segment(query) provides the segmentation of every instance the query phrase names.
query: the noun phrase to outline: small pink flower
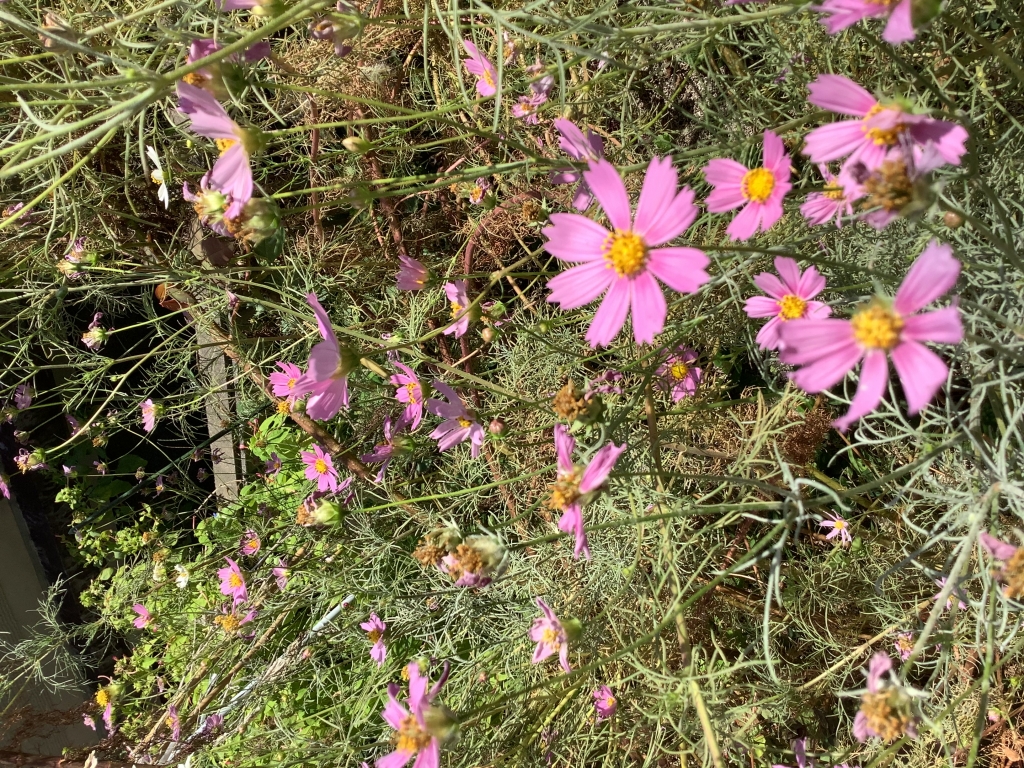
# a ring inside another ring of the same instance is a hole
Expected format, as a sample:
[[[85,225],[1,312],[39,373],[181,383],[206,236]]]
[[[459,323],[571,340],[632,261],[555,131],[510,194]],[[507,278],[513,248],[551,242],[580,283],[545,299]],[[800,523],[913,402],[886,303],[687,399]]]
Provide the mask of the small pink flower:
[[[811,8],[826,15],[820,20],[826,27],[829,34],[835,34],[866,18],[883,17],[889,18],[883,33],[883,39],[894,46],[915,39],[916,34],[912,19],[913,0],[823,0],[821,4]]]
[[[567,119],[559,118],[552,123],[560,135],[559,147],[577,161],[595,161],[603,158],[604,143],[600,136],[587,129],[586,134],[577,126]],[[593,196],[582,172],[569,168],[564,170],[552,171],[549,175],[549,184],[558,185],[579,182],[573,197],[573,206],[579,211],[585,210],[591,203]]]
[[[165,720],[166,724],[171,730],[171,739],[175,742],[179,741],[181,736],[181,726],[178,711],[176,706],[172,704],[168,708],[167,715]]]
[[[300,453],[302,460],[306,464],[305,475],[306,479],[317,482],[319,492],[337,492],[339,488],[339,476],[337,470],[334,466],[331,455],[323,450],[319,445],[313,444],[313,452],[301,451]]]
[[[854,197],[850,194],[851,180],[848,173],[842,171],[839,177],[833,175],[825,164],[819,164],[819,169],[826,183],[825,191],[810,193],[800,209],[802,214],[811,226],[821,225],[833,220],[837,228],[842,228],[842,217],[854,215],[853,204]]]
[[[781,219],[783,214],[782,200],[792,188],[790,181],[791,163],[780,138],[773,132],[769,130],[764,133],[764,163],[761,167],[749,169],[733,159],[718,158],[710,161],[704,170],[705,178],[715,188],[706,200],[709,212],[720,213],[737,208],[742,208],[725,231],[734,240],[747,240],[759,231],[766,231]]]
[[[957,603],[958,609],[962,611],[967,609],[968,605],[965,601],[970,598],[957,583],[953,588],[949,597],[947,598],[945,610],[952,609],[955,599]],[[942,577],[934,581],[941,591],[932,596],[932,600],[937,600],[940,596],[947,582],[947,577]]]
[[[141,403],[140,407],[142,415],[143,425],[147,433],[152,432],[155,428],[156,422],[163,410],[162,406],[156,403],[151,399],[147,399]]]
[[[872,738],[883,737],[872,726],[872,721],[865,712],[869,699],[874,703],[883,697],[886,715],[881,716],[891,721],[886,724],[891,728],[897,728],[911,738],[917,738],[916,721],[910,711],[911,702],[908,695],[897,682],[891,679],[889,674],[893,667],[891,659],[886,653],[878,652],[871,657],[867,674],[867,691],[863,696],[861,708],[856,715],[853,726],[853,734],[858,741],[865,742]],[[880,709],[877,705],[873,709]]]
[[[899,634],[894,642],[895,648],[901,660],[905,661],[909,659],[915,644],[913,632],[904,632]]]
[[[0,470],[0,495],[7,499],[11,498],[9,483],[9,477]]]
[[[606,684],[593,691],[592,695],[594,699],[594,703],[598,722],[613,717],[617,708],[617,700],[610,688]]]
[[[350,351],[340,345],[331,325],[329,317],[314,293],[309,293],[306,299],[314,312],[323,341],[315,345],[310,352],[306,373],[298,385],[299,390],[310,393],[306,406],[306,413],[312,418],[320,420],[332,419],[343,407],[348,408],[349,400],[347,377],[355,363],[354,356]]]
[[[360,627],[367,632],[368,638],[372,645],[370,652],[371,659],[377,662],[378,666],[383,666],[386,657],[387,651],[383,638],[387,627],[386,623],[379,618],[376,613],[371,613],[369,620],[360,624]]]
[[[537,597],[535,602],[545,615],[534,620],[529,633],[531,641],[538,643],[532,658],[532,663],[537,664],[554,654],[558,654],[561,666],[567,674],[572,671],[568,660],[568,639],[564,628],[562,624],[549,607],[541,598]]]
[[[471,40],[467,39],[462,42],[470,58],[463,59],[463,63],[468,71],[476,77],[476,90],[481,97],[490,97],[496,95],[497,71],[491,61],[481,54]]]
[[[944,344],[957,344],[962,340],[963,332],[958,308],[954,306],[922,313],[922,309],[950,290],[958,278],[960,267],[949,246],[932,241],[913,264],[891,302],[878,299],[857,311],[851,319],[798,319],[781,324],[779,331],[783,347],[780,354],[782,362],[802,367],[791,375],[797,386],[809,393],[820,392],[836,384],[863,359],[864,363],[856,394],[846,415],[834,422],[836,428],[845,431],[851,424],[876,408],[886,390],[888,381],[888,356],[892,359],[908,402],[908,412],[915,415],[930,402],[947,378],[948,368],[941,358],[921,343],[927,341]]]
[[[697,354],[693,349],[683,346],[677,346],[674,351],[667,355],[656,371],[659,386],[664,390],[670,392],[673,402],[677,403],[684,398],[693,396],[702,378],[702,369],[693,365],[697,360]]]
[[[216,97],[225,97],[227,92],[218,63],[198,69],[186,76],[189,84],[205,89]],[[226,61],[237,64],[242,62],[253,63],[270,56],[271,52],[270,42],[263,41],[254,44],[244,51],[233,54],[227,57]],[[191,42],[186,58],[186,64],[190,64],[205,58],[221,49],[221,45],[212,39],[199,39]]]
[[[436,398],[428,398],[426,405],[427,411],[445,420],[429,436],[437,441],[439,450],[443,452],[468,439],[471,443],[471,458],[478,457],[484,438],[484,431],[482,426],[468,410],[456,391],[440,380],[434,380],[432,387],[447,398],[447,402]]]
[[[849,528],[849,522],[837,514],[827,513],[829,519],[819,522],[820,527],[832,529],[826,536],[826,540],[830,540],[837,537],[840,537],[842,544],[848,544],[852,542],[852,538]]]
[[[395,399],[406,404],[403,414],[403,418],[409,425],[412,432],[417,429],[422,419],[425,398],[422,386],[414,371],[407,365],[396,361],[395,364],[402,372],[390,376],[390,381],[396,388]]]
[[[811,300],[825,288],[826,281],[812,265],[802,274],[796,261],[787,257],[776,257],[774,263],[779,276],[764,272],[754,278],[755,284],[769,296],[750,297],[743,308],[749,318],[771,317],[770,321],[762,327],[756,338],[760,347],[765,350],[780,349],[779,327],[786,322],[803,318],[825,318],[831,314],[831,310],[825,303]]]
[[[399,253],[400,269],[397,275],[397,288],[401,290],[416,291],[423,290],[429,278],[429,271],[419,260]]]
[[[139,629],[144,629],[153,625],[153,619],[151,614],[147,608],[141,604],[136,604],[131,607],[137,615],[133,622],[134,626]]]
[[[237,563],[230,558],[224,557],[229,566],[218,570],[218,576],[221,580],[220,587],[220,592],[227,596],[232,597],[234,606],[246,601],[248,597],[245,580]]]
[[[240,551],[243,556],[250,556],[259,552],[261,548],[261,541],[257,533],[250,529],[245,532],[241,540]]]
[[[608,346],[621,330],[632,308],[633,335],[638,344],[651,343],[664,326],[668,307],[658,279],[677,292],[693,293],[710,279],[705,269],[710,260],[702,251],[687,247],[659,247],[679,236],[697,217],[693,191],[685,186],[677,193],[678,175],[669,158],[654,158],[648,167],[634,218],[625,185],[615,167],[605,160],[594,161],[583,175],[607,214],[614,231],[610,231],[584,216],[559,212],[551,215],[552,225],[544,228],[545,249],[561,261],[582,263],[552,278],[547,285],[552,292],[547,301],[559,304],[564,311],[579,308],[605,294],[586,335],[592,347]]]
[[[431,726],[435,721],[444,720],[443,712],[432,706],[432,701],[444,681],[444,677],[428,691],[429,680],[421,674],[417,661],[407,665],[409,684],[408,710],[397,701],[398,687],[394,682],[388,686],[388,702],[382,713],[383,718],[395,732],[395,751],[375,761],[376,768],[401,768],[416,757],[414,768],[440,768],[440,739],[431,732]]]
[[[96,723],[93,717],[87,714],[83,714],[83,724],[87,727],[94,731],[96,730]]]
[[[108,735],[112,735],[115,729],[112,720],[112,702],[108,702],[104,708],[101,718],[107,731]]]
[[[899,145],[904,134],[915,144],[922,148],[930,142],[946,163],[958,165],[966,150],[967,131],[957,124],[935,119],[923,114],[910,114],[895,102],[883,104],[865,89],[845,76],[823,74],[810,84],[808,101],[815,106],[840,114],[858,118],[824,125],[812,130],[806,137],[803,152],[815,163],[825,163],[848,157],[848,163],[861,162],[870,170],[876,169],[883,161],[888,151]]]
[[[280,591],[284,591],[286,588],[288,583],[290,572],[284,559],[279,559],[279,566],[272,568],[272,574],[275,579],[277,587]]]
[[[539,122],[538,108],[547,101],[547,94],[543,95],[535,93],[530,95],[520,96],[517,102],[512,108],[512,115],[517,118],[524,119],[524,122],[530,125],[537,125]]]
[[[372,452],[361,456],[360,460],[366,464],[381,463],[380,469],[375,479],[377,483],[382,482],[388,467],[398,449],[396,439],[407,426],[403,414],[394,425],[390,416],[386,417],[383,429],[385,442],[377,445]]]
[[[446,335],[453,335],[457,338],[461,337],[468,331],[470,320],[470,301],[467,294],[467,282],[463,280],[445,283],[444,288],[451,307],[451,313],[452,323],[442,332]]]
[[[83,333],[82,341],[90,351],[99,351],[105,343],[109,337],[109,331],[102,326],[103,312],[96,312],[91,323],[89,324],[87,332]]]
[[[288,398],[293,401],[298,395],[297,387],[303,376],[302,370],[295,364],[280,361],[275,364],[282,371],[270,373],[269,379],[273,394],[277,397]]]

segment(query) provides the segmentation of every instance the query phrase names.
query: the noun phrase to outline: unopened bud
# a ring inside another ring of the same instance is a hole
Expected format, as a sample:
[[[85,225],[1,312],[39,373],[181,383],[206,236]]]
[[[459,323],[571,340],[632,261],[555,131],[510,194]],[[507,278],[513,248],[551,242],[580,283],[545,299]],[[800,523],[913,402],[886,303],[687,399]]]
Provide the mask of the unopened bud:
[[[342,141],[342,145],[350,152],[361,155],[371,150],[373,146],[369,141],[359,136],[350,136]]]
[[[481,333],[481,337],[485,344],[489,344],[493,342],[497,335],[496,329],[492,326],[487,326],[482,329]]]
[[[507,432],[507,425],[503,420],[496,418],[490,422],[488,429],[491,434],[497,436],[504,436]]]
[[[944,215],[943,220],[946,226],[952,229],[956,229],[963,225],[965,219],[960,215],[951,211],[947,211]]]

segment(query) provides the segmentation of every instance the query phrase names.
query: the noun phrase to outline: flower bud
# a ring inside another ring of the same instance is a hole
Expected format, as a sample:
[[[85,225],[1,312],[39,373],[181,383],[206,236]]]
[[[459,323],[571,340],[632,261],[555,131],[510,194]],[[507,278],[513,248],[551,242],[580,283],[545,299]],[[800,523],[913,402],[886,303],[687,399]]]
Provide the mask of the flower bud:
[[[943,220],[945,225],[952,229],[960,228],[964,223],[964,218],[958,214],[948,210],[944,215]]]
[[[571,643],[577,642],[582,637],[583,631],[583,625],[581,621],[575,618],[562,619],[561,623],[567,639]]]
[[[371,150],[373,146],[372,143],[359,136],[349,136],[341,142],[345,149],[355,154],[361,155]]]
[[[490,434],[500,437],[505,435],[507,432],[507,426],[505,422],[499,418],[495,418],[490,423],[488,427]]]
[[[308,527],[313,526],[332,526],[340,523],[341,507],[335,502],[327,499],[321,500],[318,504],[312,499],[308,499],[299,507],[296,520],[297,524]]]
[[[482,329],[481,333],[481,337],[485,344],[489,344],[493,342],[497,335],[496,329],[492,326],[487,326]]]
[[[234,233],[236,237],[254,246],[258,244],[275,233],[280,226],[279,210],[273,202],[265,198],[252,198],[246,203],[241,216],[241,224]]]
[[[450,711],[446,708],[435,704],[427,707],[424,712],[424,723],[426,731],[432,736],[443,742],[449,741],[457,737],[458,724]]]

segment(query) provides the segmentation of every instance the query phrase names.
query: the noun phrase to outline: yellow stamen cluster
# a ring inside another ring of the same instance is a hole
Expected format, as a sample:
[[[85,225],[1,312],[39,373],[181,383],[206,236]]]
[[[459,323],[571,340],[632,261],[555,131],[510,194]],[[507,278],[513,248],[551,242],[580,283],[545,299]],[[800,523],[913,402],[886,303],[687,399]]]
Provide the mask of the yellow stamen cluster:
[[[395,735],[396,750],[400,752],[417,753],[428,746],[432,739],[431,735],[420,727],[414,715],[408,714],[402,721],[398,730]]]
[[[217,616],[214,620],[226,633],[233,634],[238,630],[241,624],[239,619],[234,614],[227,614],[225,615]]]
[[[779,302],[779,316],[784,320],[791,320],[803,317],[806,310],[807,305],[806,301],[793,294],[787,294]]]
[[[101,688],[96,691],[95,698],[96,703],[98,704],[100,708],[104,708],[111,702],[110,695],[106,688]]]
[[[415,383],[407,383],[405,386],[409,398],[408,402],[411,404],[417,404],[418,402],[416,398],[416,391],[417,387]]]
[[[889,147],[894,146],[898,143],[900,134],[906,130],[906,126],[901,124],[896,125],[893,128],[885,129],[873,127],[868,127],[867,121],[881,112],[885,109],[881,104],[876,104],[865,116],[862,120],[863,121],[862,130],[868,138],[870,138],[875,145]],[[890,0],[871,0],[877,4],[889,6]]]
[[[673,379],[678,380],[682,380],[687,376],[689,369],[687,365],[681,361],[677,361],[672,364],[670,368],[670,373]]]
[[[278,414],[284,415],[288,415],[291,411],[291,406],[287,399],[282,399],[277,402],[276,410]]]
[[[383,635],[383,631],[379,629],[375,628],[368,631],[367,636],[370,643],[375,643],[380,640]]]
[[[495,87],[495,82],[489,70],[485,66],[481,75],[482,79],[491,87]]]
[[[620,277],[631,277],[641,271],[647,259],[647,248],[642,238],[631,231],[616,230],[606,237],[603,246],[604,258]]]
[[[850,319],[855,339],[864,347],[868,349],[876,349],[886,351],[890,350],[898,344],[904,323],[902,318],[891,309],[878,303],[874,303],[859,311]]]
[[[483,560],[477,550],[470,546],[465,544],[460,544],[456,549],[454,556],[455,564],[448,566],[448,572],[456,581],[466,573],[475,574],[480,574],[483,568]]]
[[[1004,589],[1004,593],[1008,598],[1013,599],[1024,597],[1024,547],[1020,547],[1006,564],[1003,573],[1006,583]]]
[[[551,508],[557,510],[564,510],[580,497],[579,483],[581,479],[581,474],[575,471],[567,474],[560,474],[557,480],[550,487],[550,496],[546,503]]]
[[[237,573],[232,572],[229,576],[228,580],[229,586],[236,589],[242,587],[244,583],[240,575]]]
[[[878,169],[865,181],[863,187],[867,197],[859,204],[861,208],[867,210],[878,208],[888,211],[900,211],[913,200],[914,182],[910,179],[905,161],[900,160],[884,161]]]
[[[822,194],[827,198],[838,201],[845,199],[845,190],[839,183],[831,183],[826,186]]]
[[[159,185],[164,183],[164,179],[162,171],[158,169],[156,169],[151,172],[150,176],[151,180],[154,184]]]
[[[868,727],[882,739],[886,741],[892,741],[902,736],[912,721],[911,715],[893,705],[894,691],[883,691],[876,693],[867,693],[863,695],[860,711],[864,714]]]
[[[452,300],[451,305],[451,316],[454,320],[464,309],[462,305]]]
[[[550,627],[546,627],[542,632],[540,643],[557,650],[561,647],[562,643],[560,632],[554,628]]]
[[[234,139],[229,139],[219,138],[214,141],[221,155],[227,152],[231,148],[239,142]]]
[[[760,167],[746,172],[741,181],[741,190],[744,197],[752,202],[763,203],[767,201],[773,192],[775,184],[774,174],[768,168]]]
[[[563,421],[571,423],[586,411],[589,406],[573,380],[569,380],[555,395],[552,400],[552,408],[556,415]]]
[[[457,421],[462,428],[468,428],[471,426],[472,422],[468,419],[464,417],[457,417]]]
[[[328,473],[328,467],[326,461],[322,459],[317,458],[314,464],[314,468],[316,473],[321,475]]]
[[[208,78],[204,75],[197,71],[184,75],[182,79],[189,84],[201,88]]]

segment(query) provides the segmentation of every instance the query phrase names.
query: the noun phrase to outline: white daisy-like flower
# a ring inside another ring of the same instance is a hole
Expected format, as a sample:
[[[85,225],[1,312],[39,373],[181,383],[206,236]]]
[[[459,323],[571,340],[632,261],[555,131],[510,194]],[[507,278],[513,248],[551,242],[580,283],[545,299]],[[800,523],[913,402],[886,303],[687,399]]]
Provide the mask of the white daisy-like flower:
[[[187,569],[181,565],[175,565],[174,568],[176,575],[174,581],[179,589],[184,589],[188,584],[190,575]]]
[[[158,185],[158,199],[164,203],[166,210],[169,206],[169,194],[159,156],[155,148],[148,145],[146,147],[146,154],[155,166],[150,175],[152,182]]]

